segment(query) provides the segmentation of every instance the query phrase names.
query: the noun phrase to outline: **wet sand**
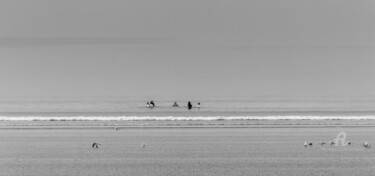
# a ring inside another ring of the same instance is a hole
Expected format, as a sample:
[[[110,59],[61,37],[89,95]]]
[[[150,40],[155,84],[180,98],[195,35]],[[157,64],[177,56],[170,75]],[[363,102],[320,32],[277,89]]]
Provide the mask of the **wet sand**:
[[[306,127],[294,128],[290,127],[286,128],[150,128],[125,128],[118,130],[111,128],[85,129],[59,129],[55,128],[45,129],[37,128],[31,129],[0,129],[0,174],[5,176],[16,175],[90,175],[98,176],[103,175],[231,175],[336,175],[375,175],[375,148],[367,149],[363,148],[360,144],[365,141],[375,144],[375,127],[342,127],[338,126],[334,128],[314,128]],[[353,143],[350,147],[336,147],[326,146],[322,147],[317,143],[322,140],[332,140],[341,131],[347,132],[347,139]],[[313,147],[304,148],[303,144],[305,140],[314,143]],[[92,149],[91,145],[94,141],[102,144],[99,149]],[[145,148],[140,147],[142,143],[146,144]]]

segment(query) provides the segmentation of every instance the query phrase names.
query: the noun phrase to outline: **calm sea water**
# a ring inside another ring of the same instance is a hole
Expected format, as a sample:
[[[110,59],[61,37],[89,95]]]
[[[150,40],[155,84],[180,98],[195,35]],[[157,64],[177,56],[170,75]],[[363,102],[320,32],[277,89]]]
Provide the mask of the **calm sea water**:
[[[375,99],[372,97],[342,97],[338,98],[326,97],[298,97],[296,98],[284,97],[214,97],[190,100],[195,107],[199,101],[202,107],[189,110],[186,108],[188,100],[178,99],[174,100],[170,99],[153,99],[157,106],[151,109],[146,107],[147,100],[143,98],[114,97],[96,98],[50,98],[2,98],[0,101],[0,120],[49,120],[53,119],[58,120],[139,120],[190,120],[195,119],[206,120],[229,119],[327,119],[375,119]],[[175,100],[180,106],[180,108],[173,108],[172,105]]]

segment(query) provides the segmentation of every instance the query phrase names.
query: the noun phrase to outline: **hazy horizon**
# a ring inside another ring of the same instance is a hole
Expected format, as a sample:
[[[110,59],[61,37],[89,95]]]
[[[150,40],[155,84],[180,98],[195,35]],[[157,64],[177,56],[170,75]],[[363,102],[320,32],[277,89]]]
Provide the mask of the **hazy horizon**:
[[[260,1],[254,0],[239,0],[229,1],[219,0],[185,1],[165,0],[143,1],[131,0],[127,1],[75,0],[58,1],[54,0],[5,0],[0,2],[0,97],[59,97],[132,96],[144,98],[173,97],[236,96],[240,97],[273,96],[320,97],[330,96],[335,97],[357,96],[363,97],[375,95],[375,27],[375,1],[367,0],[354,1],[346,0],[339,1],[333,0],[285,0],[281,1],[273,0]]]

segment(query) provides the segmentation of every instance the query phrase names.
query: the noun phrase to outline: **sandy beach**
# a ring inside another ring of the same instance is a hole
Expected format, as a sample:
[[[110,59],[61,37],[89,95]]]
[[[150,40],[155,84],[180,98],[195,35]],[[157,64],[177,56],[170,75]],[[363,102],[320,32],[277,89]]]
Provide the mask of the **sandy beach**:
[[[11,128],[14,124],[4,128],[4,123],[0,131],[0,175],[8,176],[13,175],[91,175],[222,175],[344,175],[375,175],[375,158],[374,149],[365,149],[361,145],[364,141],[375,142],[375,127],[354,126],[319,127],[291,126],[285,127],[279,126],[275,128],[263,127],[253,128],[249,126],[240,128],[216,124],[216,128],[203,127],[197,128],[171,128],[167,126],[155,128],[132,128],[124,127],[118,130],[111,128],[94,128],[64,128],[60,129],[55,127],[44,129],[34,125],[34,129],[23,126],[16,128]],[[317,142],[331,140],[336,137],[339,132],[345,132],[352,145],[347,147],[321,146]],[[305,148],[303,145],[304,141],[314,142],[314,146]],[[92,142],[97,142],[101,144],[98,149],[91,149]],[[142,143],[146,144],[145,148],[140,147]]]

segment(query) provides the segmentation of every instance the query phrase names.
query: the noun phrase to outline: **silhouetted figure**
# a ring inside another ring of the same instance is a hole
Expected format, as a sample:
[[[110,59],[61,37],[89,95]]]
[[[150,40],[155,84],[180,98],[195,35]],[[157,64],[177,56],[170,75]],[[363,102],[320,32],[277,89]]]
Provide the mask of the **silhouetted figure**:
[[[187,106],[188,110],[191,110],[192,109],[192,105],[190,101],[189,101]]]
[[[155,107],[155,104],[153,100],[150,101],[150,106],[153,107]]]
[[[96,143],[95,142],[92,144],[92,148],[94,148],[98,149],[98,146],[102,144]]]
[[[173,107],[178,107],[180,106],[176,103],[178,102],[174,102]]]

